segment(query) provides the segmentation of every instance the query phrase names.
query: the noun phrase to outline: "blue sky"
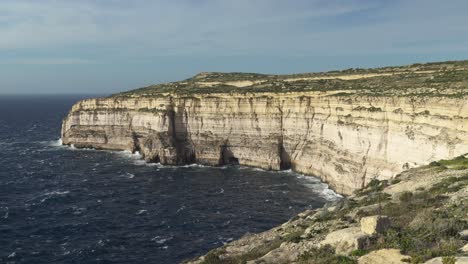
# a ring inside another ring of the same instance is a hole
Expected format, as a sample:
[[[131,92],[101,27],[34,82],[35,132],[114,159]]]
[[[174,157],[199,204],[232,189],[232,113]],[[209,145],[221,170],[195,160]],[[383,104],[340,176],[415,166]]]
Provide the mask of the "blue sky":
[[[103,94],[127,90],[155,83],[184,79],[202,71],[236,71],[270,73],[287,73],[321,71],[354,67],[370,67],[431,61],[468,59],[468,1],[460,0],[441,1],[429,0],[349,0],[345,1],[325,0],[151,0],[0,0],[0,94],[40,94],[44,93]]]

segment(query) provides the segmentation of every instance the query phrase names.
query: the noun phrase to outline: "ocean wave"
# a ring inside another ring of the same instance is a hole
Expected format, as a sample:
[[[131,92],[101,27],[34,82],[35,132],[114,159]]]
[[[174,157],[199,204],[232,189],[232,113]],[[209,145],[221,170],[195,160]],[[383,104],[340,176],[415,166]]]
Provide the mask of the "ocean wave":
[[[147,210],[143,210],[145,209],[141,210],[140,210],[135,214],[140,215],[147,213]]]
[[[158,244],[164,244],[169,241],[173,239],[174,238],[173,236],[165,237],[157,236],[151,239],[151,241],[153,241]]]
[[[325,198],[331,200],[335,200],[343,198],[343,196],[339,194],[334,192],[332,189],[328,188],[328,184],[327,187],[322,190],[321,195]]]
[[[49,146],[56,147],[60,147],[64,146],[61,138],[58,138],[60,139],[49,141],[47,142]]]
[[[123,176],[127,178],[132,179],[135,177],[135,174],[129,173],[128,172],[123,175]]]
[[[177,214],[182,211],[186,209],[186,208],[184,205],[180,207],[176,212],[176,214]]]
[[[53,192],[48,192],[42,195],[43,198],[40,200],[41,202],[42,203],[52,198],[57,197],[63,197],[70,193],[70,191],[51,191]]]

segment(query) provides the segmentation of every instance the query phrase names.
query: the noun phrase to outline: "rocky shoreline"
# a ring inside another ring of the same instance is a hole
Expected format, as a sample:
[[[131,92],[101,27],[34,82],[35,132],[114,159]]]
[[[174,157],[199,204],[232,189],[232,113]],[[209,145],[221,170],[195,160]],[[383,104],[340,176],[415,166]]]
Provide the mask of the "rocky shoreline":
[[[464,155],[452,160],[445,160],[405,171],[390,181],[373,181],[365,188],[339,201],[328,204],[322,208],[303,212],[294,217],[289,221],[268,231],[257,234],[249,234],[220,248],[212,250],[204,256],[185,262],[187,263],[358,263],[362,264],[389,263],[468,263],[468,160]]]

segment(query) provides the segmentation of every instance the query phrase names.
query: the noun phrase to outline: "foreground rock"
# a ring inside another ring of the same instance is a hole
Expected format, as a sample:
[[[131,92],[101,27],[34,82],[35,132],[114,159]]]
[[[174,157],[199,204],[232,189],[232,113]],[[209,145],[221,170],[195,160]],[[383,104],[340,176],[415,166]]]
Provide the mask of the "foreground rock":
[[[388,217],[386,216],[382,216],[376,215],[378,216],[373,216],[365,217],[361,218],[360,223],[361,227],[361,231],[369,235],[373,235],[378,233],[382,233],[388,229],[390,228],[390,221]]]
[[[318,245],[322,246],[329,245],[335,248],[335,253],[341,255],[348,255],[355,250],[366,249],[370,245],[369,239],[369,235],[361,231],[361,228],[357,227],[351,227],[349,228],[339,230],[329,233],[323,241]]]
[[[348,197],[316,210],[309,210],[299,214],[280,226],[259,234],[251,234],[217,249],[211,251],[205,256],[189,261],[189,263],[353,263],[369,264],[402,263],[440,263],[447,264],[443,259],[434,257],[448,257],[446,261],[455,260],[462,264],[466,259],[466,239],[464,230],[468,225],[468,197],[465,193],[468,189],[468,159],[463,156],[452,160],[443,160],[433,164],[405,171],[391,182],[381,181],[373,181],[365,188]]]
[[[358,261],[359,264],[400,264],[407,263],[407,260],[411,259],[410,258],[409,256],[402,255],[398,249],[384,249],[380,250],[374,251],[366,255],[359,258]]]

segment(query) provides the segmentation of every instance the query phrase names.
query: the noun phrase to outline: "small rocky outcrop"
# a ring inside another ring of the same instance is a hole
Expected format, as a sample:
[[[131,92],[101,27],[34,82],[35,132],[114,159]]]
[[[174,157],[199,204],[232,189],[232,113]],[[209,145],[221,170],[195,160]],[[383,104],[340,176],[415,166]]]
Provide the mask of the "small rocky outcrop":
[[[366,248],[370,245],[369,235],[361,231],[361,227],[351,227],[339,230],[329,233],[325,238],[318,246],[324,246],[329,245],[335,249],[335,253],[341,255],[348,255],[352,252],[356,250],[361,250]]]
[[[386,216],[382,216],[379,215],[375,216],[370,216],[361,218],[360,223],[361,227],[361,231],[369,235],[373,235],[378,233],[382,233],[390,228],[390,219]]]
[[[401,254],[400,250],[396,249],[383,249],[379,250],[373,251],[368,254],[363,256],[358,259],[358,264],[401,264],[408,263],[408,260],[410,260],[410,257]]]

